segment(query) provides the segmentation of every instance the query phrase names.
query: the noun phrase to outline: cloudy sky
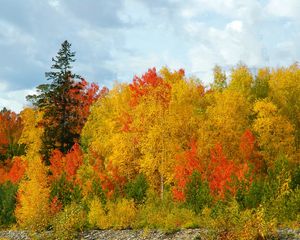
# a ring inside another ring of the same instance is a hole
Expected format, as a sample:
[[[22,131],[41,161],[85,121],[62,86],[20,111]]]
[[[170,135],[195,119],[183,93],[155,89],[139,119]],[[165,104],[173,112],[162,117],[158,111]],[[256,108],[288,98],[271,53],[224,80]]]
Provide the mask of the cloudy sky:
[[[62,42],[67,39],[72,44],[72,48],[76,53],[76,61],[73,71],[83,76],[89,81],[110,87],[116,81],[130,81],[135,74],[141,74],[151,67],[158,67],[167,66],[171,69],[185,68],[187,74],[199,77],[207,85],[211,79],[211,71],[214,65],[218,64],[227,69],[241,61],[252,68],[264,66],[286,66],[300,59],[300,0],[143,0],[0,0],[0,108],[5,106],[18,112],[26,105],[25,96],[33,92],[37,85],[46,82],[44,73],[50,70],[51,64],[51,58],[55,56]]]

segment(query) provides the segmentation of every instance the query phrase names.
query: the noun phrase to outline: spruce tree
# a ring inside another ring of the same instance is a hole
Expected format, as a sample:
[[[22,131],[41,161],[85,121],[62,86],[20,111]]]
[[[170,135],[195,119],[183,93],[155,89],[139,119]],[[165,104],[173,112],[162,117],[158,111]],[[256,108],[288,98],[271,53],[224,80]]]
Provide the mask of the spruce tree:
[[[37,87],[37,94],[27,96],[27,100],[31,101],[33,105],[37,107],[44,112],[43,121],[42,123],[44,127],[42,153],[48,160],[53,149],[58,149],[64,153],[71,149],[74,143],[79,137],[78,133],[72,129],[76,126],[77,114],[75,110],[77,105],[79,104],[78,100],[70,93],[78,88],[75,79],[81,79],[79,75],[72,73],[72,63],[75,62],[75,52],[71,52],[71,45],[68,41],[64,41],[56,57],[52,58],[53,64],[50,71],[45,73],[46,79],[52,83],[46,84],[42,84]]]

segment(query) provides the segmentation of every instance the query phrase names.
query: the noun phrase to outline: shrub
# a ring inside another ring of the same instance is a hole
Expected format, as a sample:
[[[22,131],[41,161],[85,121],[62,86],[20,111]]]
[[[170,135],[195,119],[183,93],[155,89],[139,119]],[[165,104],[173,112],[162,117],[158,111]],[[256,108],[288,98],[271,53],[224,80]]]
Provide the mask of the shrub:
[[[96,227],[100,229],[107,229],[109,226],[108,218],[104,210],[102,205],[102,201],[98,198],[97,197],[93,198],[89,204],[88,222],[92,228]]]
[[[290,185],[291,189],[296,189],[297,187],[300,188],[300,165],[293,171],[292,176],[292,177]]]
[[[258,179],[255,181],[253,181],[248,189],[245,187],[240,187],[237,193],[236,199],[242,208],[247,209],[255,208],[259,206],[262,202],[264,198],[265,191],[265,184],[263,180]]]
[[[63,206],[68,206],[71,202],[75,201],[79,203],[82,197],[80,187],[72,182],[68,181],[65,174],[61,174],[63,175],[58,179],[53,182],[51,186],[51,190],[50,197],[52,199],[56,196],[60,202],[61,202]]]
[[[108,218],[111,226],[115,229],[121,229],[128,228],[132,227],[133,223],[136,219],[137,210],[135,207],[134,201],[132,200],[123,199],[116,202],[117,203],[109,202],[107,204],[108,214]]]
[[[261,206],[254,210],[247,209],[243,211],[240,210],[238,204],[234,199],[226,206],[223,205],[224,208],[223,211],[218,211],[214,212],[210,209],[204,208],[200,217],[200,226],[208,230],[206,234],[207,239],[222,239],[239,240],[264,239],[270,235],[275,235],[275,220],[269,221],[266,220],[265,212],[266,210]]]
[[[52,224],[53,228],[53,238],[56,239],[60,239],[65,240],[74,239],[79,231],[82,231],[85,225],[86,214],[82,206],[78,204],[74,203],[69,204],[71,205],[66,206],[64,210],[56,215],[56,216],[53,220]]]
[[[196,216],[194,212],[185,208],[175,207],[171,209],[171,210],[167,215],[165,220],[161,228],[165,231],[170,232],[179,230],[183,228],[193,228],[198,227],[198,222],[196,218]]]
[[[203,182],[201,179],[201,175],[197,172],[194,172],[190,178],[190,181],[187,183],[185,191],[186,200],[186,204],[188,208],[192,209],[195,213],[200,213],[203,207],[208,206],[211,204],[212,200],[213,200],[211,195],[210,194],[210,190],[207,182]]]
[[[164,198],[160,199],[156,193],[152,191],[148,191],[147,198],[145,204],[141,205],[138,212],[137,219],[134,226],[136,228],[140,228],[161,229],[170,232],[177,230],[181,228],[189,227],[193,227],[198,225],[198,220],[195,214],[191,210],[183,208],[183,204],[175,203],[170,192],[164,192]]]
[[[128,197],[134,199],[135,202],[140,204],[141,203],[145,200],[146,194],[146,192],[148,188],[148,184],[146,178],[143,174],[140,174],[136,176],[136,177],[133,181],[129,182],[125,185],[125,192],[127,196]]]
[[[0,185],[0,226],[7,225],[14,223],[15,223],[16,219],[15,220],[14,212],[16,204],[17,185],[15,185],[10,182],[3,183],[5,184]]]

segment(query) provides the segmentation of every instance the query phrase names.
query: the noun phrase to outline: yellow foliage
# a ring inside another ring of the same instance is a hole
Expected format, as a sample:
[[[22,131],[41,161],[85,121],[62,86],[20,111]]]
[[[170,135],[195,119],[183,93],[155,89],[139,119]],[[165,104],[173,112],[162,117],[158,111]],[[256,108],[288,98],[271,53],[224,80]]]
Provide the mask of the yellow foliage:
[[[239,143],[240,145],[240,138],[249,125],[249,117],[251,113],[250,103],[247,100],[244,95],[237,91],[229,90],[228,89],[221,92],[214,92],[214,103],[207,108],[202,124],[199,127],[198,133],[199,135],[198,140],[199,152],[200,158],[204,161],[209,161],[210,157],[210,149],[216,145],[214,144],[222,144],[224,150],[225,156],[236,161],[240,158]]]
[[[19,186],[18,193],[18,201],[15,213],[17,221],[21,228],[32,230],[41,230],[47,226],[49,219],[50,215],[49,210],[49,200],[50,190],[48,186],[47,179],[47,173],[46,168],[43,164],[40,157],[36,156],[28,161],[28,167],[25,174],[26,176],[21,182]]]
[[[93,199],[92,199],[89,205],[88,221],[89,223],[92,227],[96,227],[100,229],[106,229],[110,227],[110,223],[108,218],[102,206],[100,199],[96,198],[95,198]]]
[[[133,226],[133,222],[135,221],[137,213],[137,209],[135,207],[134,201],[132,200],[123,199],[115,203],[109,202],[108,201],[107,206],[108,212],[107,219],[111,226],[115,229],[125,229]]]
[[[26,144],[26,153],[32,156],[39,152],[41,148],[42,144],[42,140],[41,138],[44,130],[39,123],[42,120],[43,114],[41,111],[35,110],[31,108],[26,108],[21,112],[22,122],[24,127],[22,133],[22,134],[19,140],[19,144]]]
[[[238,68],[232,69],[231,76],[231,81],[228,88],[241,93],[246,97],[247,97],[250,95],[251,87],[253,80],[252,74],[251,73],[247,66],[243,65],[240,65],[236,67]]]
[[[300,143],[300,68],[297,63],[285,68],[274,69],[271,73],[269,84],[270,86],[270,96],[272,100],[278,107],[281,114],[285,115],[294,126],[296,130],[296,145],[299,149]]]
[[[248,209],[241,211],[237,202],[233,200],[225,209],[216,216],[212,218],[212,210],[208,208],[204,208],[200,217],[200,226],[208,230],[207,235],[207,239],[221,239],[244,240],[254,240],[260,238],[264,239],[268,235],[276,235],[276,222],[273,220],[267,222],[265,214],[265,210],[261,205],[258,209],[252,210]]]
[[[65,207],[65,209],[61,212],[54,218],[52,223],[53,227],[53,234],[54,239],[68,240],[75,239],[78,232],[78,231],[82,231],[85,223],[86,216],[82,206],[73,203]]]
[[[275,159],[279,154],[285,154],[289,159],[293,159],[295,150],[294,139],[294,128],[287,118],[279,114],[277,108],[271,101],[267,100],[260,100],[255,103],[253,109],[257,116],[253,123],[253,127],[254,131],[258,134],[258,143],[262,149],[262,153],[269,166],[272,166]]]

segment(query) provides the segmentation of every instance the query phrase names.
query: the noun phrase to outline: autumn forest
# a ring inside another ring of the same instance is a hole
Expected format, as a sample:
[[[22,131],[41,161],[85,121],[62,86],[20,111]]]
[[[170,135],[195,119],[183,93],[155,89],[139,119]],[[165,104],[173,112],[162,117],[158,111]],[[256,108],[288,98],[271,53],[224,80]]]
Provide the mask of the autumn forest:
[[[300,68],[297,63],[287,67],[263,68],[252,71],[245,65],[239,63],[228,72],[216,65],[212,71],[213,82],[206,85],[195,77],[188,77],[183,69],[171,70],[166,67],[161,69],[151,68],[127,83],[117,83],[110,89],[88,82],[74,71],[72,65],[76,58],[69,42],[65,41],[53,59],[50,71],[46,72],[44,84],[37,86],[36,94],[27,96],[28,106],[18,114],[5,108],[0,111],[0,227],[22,229],[34,232],[52,231],[55,239],[71,239],[79,232],[86,229],[158,229],[169,232],[185,228],[195,228],[206,229],[206,239],[265,239],[276,236],[278,229],[287,227],[292,229],[300,227]]]

